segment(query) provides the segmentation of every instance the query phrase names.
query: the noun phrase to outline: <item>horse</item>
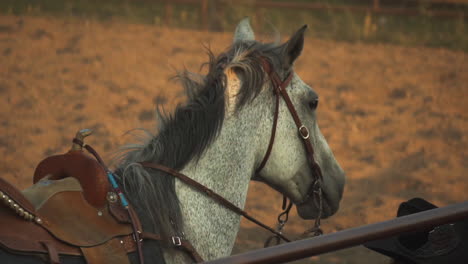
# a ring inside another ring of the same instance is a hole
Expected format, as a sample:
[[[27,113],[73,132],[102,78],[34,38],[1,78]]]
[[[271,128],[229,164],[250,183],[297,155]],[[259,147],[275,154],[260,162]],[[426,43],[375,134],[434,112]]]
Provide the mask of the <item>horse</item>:
[[[261,181],[281,193],[296,205],[298,214],[303,219],[327,218],[336,213],[343,194],[345,175],[320,130],[317,122],[318,94],[295,73],[293,65],[302,52],[306,26],[301,27],[286,43],[260,43],[256,39],[247,17],[238,24],[235,31],[232,45],[217,57],[209,51],[208,71],[207,75],[199,75],[185,71],[179,72],[178,77],[187,93],[187,102],[179,105],[170,113],[159,110],[158,134],[149,134],[141,144],[129,145],[120,158],[114,170],[115,180],[140,219],[143,231],[154,233],[166,239],[144,242],[142,252],[145,259],[151,263],[190,263],[192,259],[187,252],[178,250],[174,245],[180,243],[180,237],[189,242],[204,260],[211,260],[230,255],[240,226],[240,215],[205,193],[201,192],[174,175],[178,173],[187,176],[241,209],[245,206],[250,181]],[[0,259],[20,263],[36,263],[24,256],[9,254],[0,248]],[[82,258],[61,256],[62,263],[84,263]],[[144,163],[158,164],[177,172],[172,173],[152,167]],[[132,263],[138,263],[138,256],[133,253],[128,256]],[[320,196],[314,195],[316,182],[320,182]],[[284,100],[279,100],[281,88],[286,95],[282,94]]]

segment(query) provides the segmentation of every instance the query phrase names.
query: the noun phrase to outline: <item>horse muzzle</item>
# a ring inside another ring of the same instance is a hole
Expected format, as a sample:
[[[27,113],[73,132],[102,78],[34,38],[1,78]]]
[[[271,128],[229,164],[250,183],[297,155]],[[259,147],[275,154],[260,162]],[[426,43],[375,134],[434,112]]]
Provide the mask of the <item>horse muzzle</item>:
[[[333,215],[338,211],[339,207],[339,202],[333,202],[322,189],[321,198],[317,195],[310,194],[303,202],[296,204],[298,214],[301,218],[306,220],[315,219],[319,217],[324,219],[329,217]],[[322,200],[321,203],[322,204],[320,207],[320,199]],[[312,193],[315,190],[311,190]]]

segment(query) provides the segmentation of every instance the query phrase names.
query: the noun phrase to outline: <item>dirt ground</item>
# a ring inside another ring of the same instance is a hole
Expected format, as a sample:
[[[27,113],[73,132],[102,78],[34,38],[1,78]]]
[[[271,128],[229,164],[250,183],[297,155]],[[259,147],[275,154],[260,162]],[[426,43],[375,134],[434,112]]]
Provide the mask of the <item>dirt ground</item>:
[[[467,200],[468,144],[468,57],[466,53],[440,49],[343,43],[307,38],[303,54],[296,64],[297,73],[320,94],[319,124],[338,160],[347,173],[347,184],[341,208],[335,216],[323,221],[323,228],[327,233],[394,218],[399,203],[413,197],[423,197],[440,206]],[[23,188],[31,184],[32,174],[37,163],[47,156],[68,150],[71,139],[77,130],[83,128],[96,129],[89,142],[109,160],[113,152],[121,145],[133,141],[125,132],[135,128],[154,128],[154,102],[164,103],[168,109],[185,99],[179,86],[169,80],[177,69],[187,68],[195,72],[207,59],[202,44],[208,44],[217,54],[230,44],[233,34],[190,31],[116,22],[99,22],[68,18],[51,18],[0,16],[0,176]],[[281,204],[281,197],[262,184],[251,183],[246,210],[273,226]],[[388,259],[358,247],[312,258],[312,263],[388,263]],[[243,220],[235,253],[260,248],[268,234]],[[295,213],[285,231],[293,237],[312,225],[311,221],[300,220]]]

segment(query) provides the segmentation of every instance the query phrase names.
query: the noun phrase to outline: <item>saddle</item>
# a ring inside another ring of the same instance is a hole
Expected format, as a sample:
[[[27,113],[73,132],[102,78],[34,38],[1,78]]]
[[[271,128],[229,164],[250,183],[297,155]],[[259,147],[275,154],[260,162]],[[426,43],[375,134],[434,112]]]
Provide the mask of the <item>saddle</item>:
[[[0,247],[14,254],[36,255],[43,258],[48,258],[50,263],[60,263],[60,255],[83,256],[87,263],[107,263],[126,264],[130,262],[126,254],[137,251],[137,241],[141,238],[135,239],[135,225],[138,230],[142,230],[139,221],[135,224],[130,214],[121,204],[119,196],[109,183],[106,172],[102,166],[93,158],[84,153],[80,144],[74,143],[70,151],[62,155],[51,156],[42,161],[37,167],[34,174],[34,185],[22,192],[0,177],[0,205]],[[77,133],[75,140],[81,141],[90,134],[90,130],[82,130]]]

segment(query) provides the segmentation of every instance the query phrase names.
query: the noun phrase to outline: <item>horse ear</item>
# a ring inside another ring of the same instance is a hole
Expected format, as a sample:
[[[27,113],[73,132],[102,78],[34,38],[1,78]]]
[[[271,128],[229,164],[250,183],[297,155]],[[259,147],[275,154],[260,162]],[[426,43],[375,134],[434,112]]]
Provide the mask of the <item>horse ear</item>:
[[[284,65],[288,67],[291,66],[301,53],[303,49],[304,43],[304,35],[306,28],[307,30],[307,25],[303,25],[285,44],[283,44],[282,56]]]
[[[253,31],[250,25],[250,22],[248,17],[246,17],[241,20],[236,28],[233,41],[234,43],[238,42],[247,41],[253,41],[255,40],[255,36]]]

